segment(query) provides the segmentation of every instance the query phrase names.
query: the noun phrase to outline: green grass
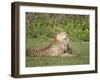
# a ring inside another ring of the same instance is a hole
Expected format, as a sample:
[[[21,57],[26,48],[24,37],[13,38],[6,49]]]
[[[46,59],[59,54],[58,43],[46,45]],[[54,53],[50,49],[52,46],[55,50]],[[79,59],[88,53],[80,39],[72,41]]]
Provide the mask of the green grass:
[[[89,42],[71,42],[71,46],[73,51],[73,55],[74,54],[78,56],[68,57],[32,57],[26,56],[26,67],[30,67],[43,66],[54,66],[69,65],[74,65],[85,64],[89,64]],[[44,47],[50,43],[51,41],[50,40],[38,39],[27,39],[26,44],[26,48],[33,47],[43,47],[44,45]]]

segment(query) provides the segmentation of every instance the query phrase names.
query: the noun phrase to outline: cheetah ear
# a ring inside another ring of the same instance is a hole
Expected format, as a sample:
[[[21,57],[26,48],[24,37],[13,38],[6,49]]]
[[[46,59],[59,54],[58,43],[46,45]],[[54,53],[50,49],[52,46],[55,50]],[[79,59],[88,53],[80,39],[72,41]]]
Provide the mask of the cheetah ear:
[[[65,34],[65,32],[60,32],[59,35]]]
[[[64,32],[59,33],[62,35],[66,35],[68,33]]]

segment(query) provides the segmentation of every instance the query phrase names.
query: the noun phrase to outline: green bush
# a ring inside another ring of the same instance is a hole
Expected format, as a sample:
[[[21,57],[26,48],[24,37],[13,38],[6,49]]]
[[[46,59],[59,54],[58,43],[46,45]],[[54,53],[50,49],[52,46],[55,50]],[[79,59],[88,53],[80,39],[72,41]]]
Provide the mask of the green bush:
[[[77,15],[61,14],[57,14],[41,13],[37,13],[27,12],[26,15],[26,37],[29,38],[37,38],[42,37],[40,38],[50,39],[54,37],[57,33],[64,31],[68,33],[71,40],[72,41],[89,41],[89,16],[87,15]]]

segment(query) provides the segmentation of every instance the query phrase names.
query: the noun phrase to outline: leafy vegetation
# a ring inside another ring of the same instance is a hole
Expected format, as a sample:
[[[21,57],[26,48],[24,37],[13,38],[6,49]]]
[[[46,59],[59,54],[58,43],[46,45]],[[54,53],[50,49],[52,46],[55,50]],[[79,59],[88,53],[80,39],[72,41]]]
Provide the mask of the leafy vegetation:
[[[60,32],[64,31],[68,33],[71,41],[89,41],[89,16],[87,15],[76,15],[60,14],[56,14],[40,13],[30,13],[32,12],[28,13],[30,12],[26,13],[26,37],[29,38],[43,38],[48,40],[54,37],[55,35],[56,34]]]

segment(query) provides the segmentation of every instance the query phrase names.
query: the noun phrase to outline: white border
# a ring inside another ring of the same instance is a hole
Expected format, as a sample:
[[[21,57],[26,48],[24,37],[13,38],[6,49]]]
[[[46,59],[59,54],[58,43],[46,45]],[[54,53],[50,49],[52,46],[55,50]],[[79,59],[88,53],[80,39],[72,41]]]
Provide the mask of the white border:
[[[20,61],[19,64],[20,66],[19,67],[20,71],[19,69],[20,72],[18,73],[23,74],[33,74],[46,73],[61,72],[69,72],[78,71],[82,71],[95,70],[95,26],[94,28],[95,24],[95,11],[93,10],[77,9],[65,8],[67,9],[63,8],[59,8],[49,7],[44,7],[28,6],[20,6],[20,14],[19,12],[20,16],[19,15],[20,19],[20,27],[19,25],[20,31],[20,42],[19,49],[20,47],[19,56]],[[90,15],[90,64],[84,65],[75,65],[71,66],[73,65],[69,66],[71,65],[67,66],[60,66],[44,67],[36,67],[32,68],[34,67],[30,68],[28,67],[27,69],[25,66],[25,55],[26,57],[25,52],[25,12],[31,12],[46,13],[50,13],[65,14],[70,14],[85,15]]]

